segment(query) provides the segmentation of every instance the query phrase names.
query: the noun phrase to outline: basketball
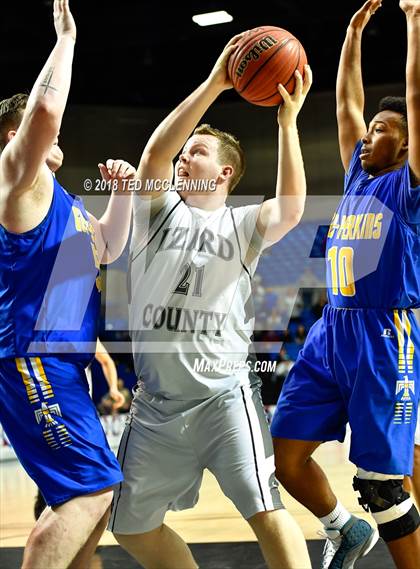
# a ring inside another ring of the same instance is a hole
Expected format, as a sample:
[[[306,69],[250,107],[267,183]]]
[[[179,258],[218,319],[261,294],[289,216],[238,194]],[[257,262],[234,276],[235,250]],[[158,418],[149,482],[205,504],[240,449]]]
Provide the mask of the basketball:
[[[251,103],[260,106],[278,106],[283,100],[278,91],[277,84],[282,83],[290,94],[295,89],[295,69],[299,70],[302,75],[304,66],[307,62],[305,51],[298,39],[285,29],[271,26],[261,26],[248,31],[240,41],[237,50],[233,53],[228,62],[228,72],[234,87],[238,94]]]

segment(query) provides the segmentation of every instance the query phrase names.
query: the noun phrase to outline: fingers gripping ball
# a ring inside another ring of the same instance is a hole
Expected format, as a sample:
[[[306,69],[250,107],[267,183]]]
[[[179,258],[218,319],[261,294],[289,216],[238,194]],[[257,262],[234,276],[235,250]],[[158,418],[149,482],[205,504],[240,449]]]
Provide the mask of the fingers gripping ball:
[[[276,106],[283,102],[277,87],[278,83],[282,83],[291,94],[295,87],[295,70],[298,69],[302,75],[307,59],[304,49],[299,40],[286,30],[271,26],[264,26],[253,29],[246,33],[239,43],[237,49],[230,58],[228,64],[228,72],[235,89],[244,99],[253,104],[263,106]]]

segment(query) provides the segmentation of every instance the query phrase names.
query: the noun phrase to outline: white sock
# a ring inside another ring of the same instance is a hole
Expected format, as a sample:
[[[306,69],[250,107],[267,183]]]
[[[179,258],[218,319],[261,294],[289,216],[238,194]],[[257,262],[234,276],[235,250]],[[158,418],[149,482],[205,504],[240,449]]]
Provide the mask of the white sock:
[[[320,517],[319,519],[326,529],[333,529],[340,530],[347,522],[351,517],[351,515],[338,500],[336,506],[332,512],[326,516]]]

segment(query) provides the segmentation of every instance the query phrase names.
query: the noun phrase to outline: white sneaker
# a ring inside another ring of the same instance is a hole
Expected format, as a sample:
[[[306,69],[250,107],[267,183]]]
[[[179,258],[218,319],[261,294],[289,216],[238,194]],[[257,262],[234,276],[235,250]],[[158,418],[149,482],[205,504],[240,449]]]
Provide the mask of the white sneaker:
[[[350,519],[340,530],[330,529],[325,529],[325,532],[318,532],[326,538],[326,542],[323,550],[322,569],[353,569],[355,562],[360,558],[366,555],[373,547],[376,543],[379,537],[378,531],[370,526],[367,522],[352,515]]]

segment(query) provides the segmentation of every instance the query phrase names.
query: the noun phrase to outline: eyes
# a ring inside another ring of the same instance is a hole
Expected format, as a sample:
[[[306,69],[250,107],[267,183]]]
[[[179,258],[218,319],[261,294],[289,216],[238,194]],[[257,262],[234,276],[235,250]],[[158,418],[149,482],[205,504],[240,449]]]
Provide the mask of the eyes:
[[[203,147],[193,147],[188,151],[182,150],[181,155],[185,156],[189,155],[194,157],[198,156],[207,156],[208,154],[207,150]]]
[[[386,132],[386,129],[383,127],[379,126],[375,126],[375,127],[370,128],[366,133],[364,137],[365,138],[370,135],[375,134],[380,134]]]

